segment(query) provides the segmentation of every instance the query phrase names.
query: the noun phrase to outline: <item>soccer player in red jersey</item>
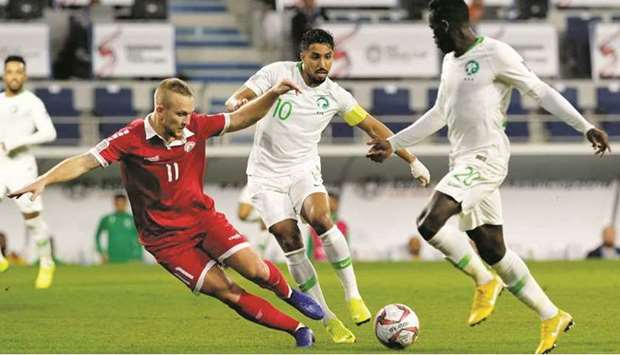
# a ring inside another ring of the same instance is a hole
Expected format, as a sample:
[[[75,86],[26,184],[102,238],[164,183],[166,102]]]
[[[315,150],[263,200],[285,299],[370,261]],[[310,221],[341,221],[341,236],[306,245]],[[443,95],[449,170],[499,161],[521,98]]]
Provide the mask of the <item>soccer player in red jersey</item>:
[[[120,162],[122,180],[130,201],[141,242],[164,268],[184,283],[196,294],[202,293],[219,299],[245,318],[261,325],[290,333],[300,347],[311,346],[315,340],[311,330],[296,320],[279,311],[264,299],[248,293],[226,276],[220,265],[225,264],[239,272],[242,276],[271,291],[309,317],[315,319],[324,318],[323,310],[312,298],[290,287],[282,274],[272,262],[261,260],[251,248],[245,237],[239,234],[222,213],[217,212],[213,200],[203,193],[206,140],[210,137],[239,130],[252,125],[265,115],[279,96],[291,90],[300,91],[295,84],[287,80],[281,81],[258,99],[229,114],[206,115],[195,113],[193,93],[187,83],[175,78],[163,80],[155,93],[155,110],[143,119],[135,120],[87,152],[64,160],[31,184],[9,195],[14,198],[30,192],[32,200],[40,195],[47,185],[72,180],[97,167],[105,167],[116,161]]]

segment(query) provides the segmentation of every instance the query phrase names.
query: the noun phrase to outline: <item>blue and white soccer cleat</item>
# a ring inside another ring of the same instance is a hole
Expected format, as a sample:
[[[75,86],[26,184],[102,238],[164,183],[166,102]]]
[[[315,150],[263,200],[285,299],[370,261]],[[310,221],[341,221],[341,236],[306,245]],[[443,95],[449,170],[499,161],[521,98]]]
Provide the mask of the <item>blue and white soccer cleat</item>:
[[[305,348],[310,347],[314,344],[315,340],[314,334],[310,328],[304,326],[295,331],[294,336],[296,340],[296,343],[297,347]]]
[[[325,315],[323,310],[319,304],[310,296],[299,291],[293,288],[291,295],[288,299],[285,299],[285,301],[301,312],[301,313],[310,318],[315,320],[319,320],[323,319]]]

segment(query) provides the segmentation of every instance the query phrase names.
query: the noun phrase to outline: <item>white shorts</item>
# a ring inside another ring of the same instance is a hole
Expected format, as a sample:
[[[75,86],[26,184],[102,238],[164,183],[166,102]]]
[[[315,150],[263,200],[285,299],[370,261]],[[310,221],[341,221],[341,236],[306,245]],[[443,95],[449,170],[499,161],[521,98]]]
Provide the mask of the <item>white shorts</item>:
[[[507,172],[506,164],[500,160],[493,160],[483,155],[477,155],[469,158],[457,160],[448,174],[443,177],[436,187],[435,190],[450,196],[461,203],[462,211],[459,215],[459,223],[461,231],[468,231],[485,224],[502,225],[503,221],[500,192],[499,188],[506,176]]]
[[[248,189],[252,200],[252,204],[259,214],[268,228],[281,221],[288,219],[298,220],[298,216],[301,212],[304,200],[310,195],[314,193],[327,193],[321,174],[320,167],[318,165],[309,169],[305,168],[291,175],[269,178],[253,176],[248,176]]]
[[[17,157],[12,159],[6,158],[0,159],[0,200],[4,198],[9,193],[17,190],[33,182],[38,177],[38,171],[36,161],[33,156],[28,155]],[[26,213],[41,212],[43,207],[41,196],[37,197],[34,201],[30,201],[30,194],[26,194],[15,200],[18,207],[22,213]]]
[[[252,205],[251,194],[247,184],[243,187],[239,199],[239,203],[247,204]]]

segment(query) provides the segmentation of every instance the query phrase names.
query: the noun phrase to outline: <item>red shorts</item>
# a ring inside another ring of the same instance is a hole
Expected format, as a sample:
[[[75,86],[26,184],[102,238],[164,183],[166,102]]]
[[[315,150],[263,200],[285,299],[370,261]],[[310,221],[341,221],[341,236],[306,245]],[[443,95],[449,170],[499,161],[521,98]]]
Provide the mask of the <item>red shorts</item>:
[[[246,238],[242,235],[229,223],[224,214],[214,211],[206,216],[204,231],[191,238],[185,239],[180,243],[161,248],[146,248],[165,269],[186,284],[195,294],[199,293],[204,283],[204,280],[209,269],[218,263],[223,264],[226,259],[240,250],[251,246]]]

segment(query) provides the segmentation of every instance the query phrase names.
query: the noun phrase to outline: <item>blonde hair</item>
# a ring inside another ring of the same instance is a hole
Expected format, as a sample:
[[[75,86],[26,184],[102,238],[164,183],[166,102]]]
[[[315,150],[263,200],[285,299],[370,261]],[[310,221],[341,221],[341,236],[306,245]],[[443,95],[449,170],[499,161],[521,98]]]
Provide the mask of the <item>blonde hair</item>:
[[[154,97],[154,101],[155,105],[160,104],[165,106],[167,99],[168,95],[167,94],[171,92],[179,94],[183,96],[189,97],[193,97],[193,91],[189,85],[184,81],[180,79],[176,78],[168,78],[161,81],[158,87],[155,92]]]

